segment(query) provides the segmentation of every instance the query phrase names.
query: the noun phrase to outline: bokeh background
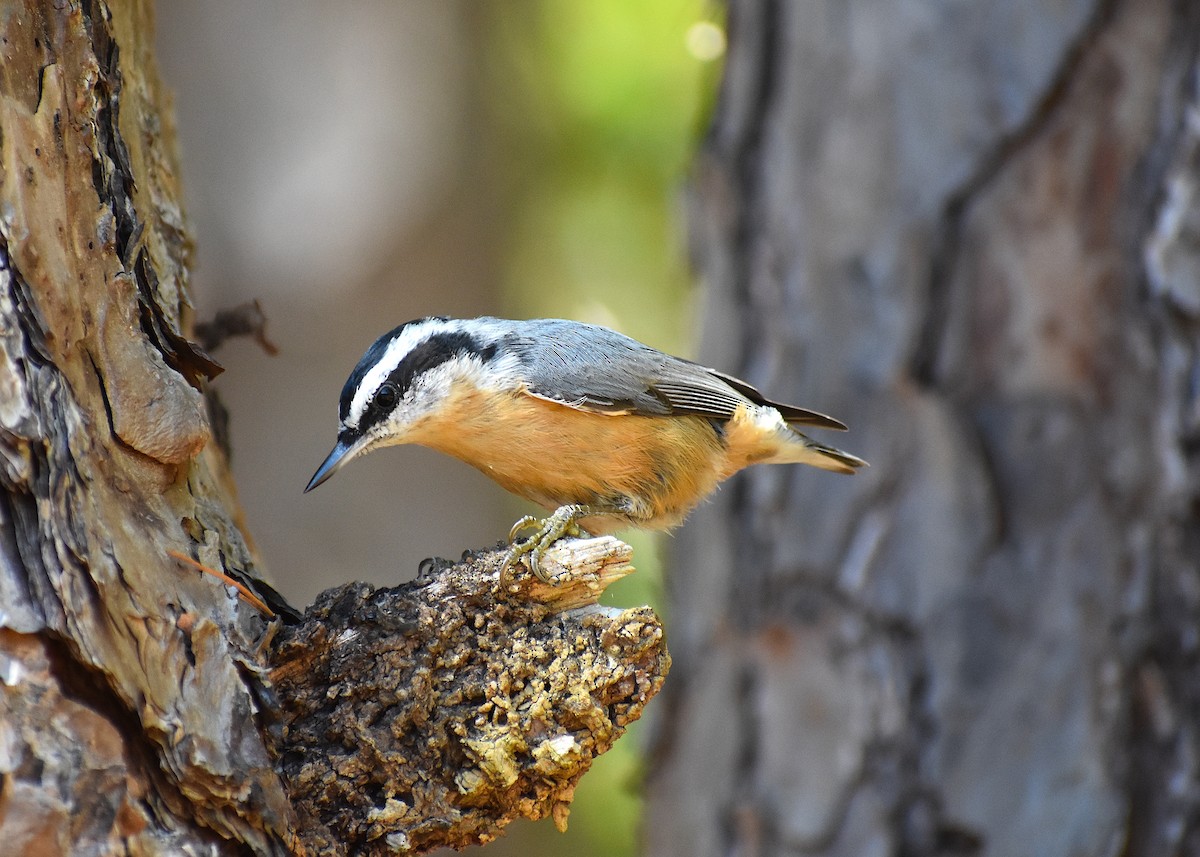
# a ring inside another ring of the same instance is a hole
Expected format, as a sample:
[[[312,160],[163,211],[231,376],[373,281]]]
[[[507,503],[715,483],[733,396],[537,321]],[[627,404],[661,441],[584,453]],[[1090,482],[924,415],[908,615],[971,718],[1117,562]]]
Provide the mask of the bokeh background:
[[[489,4],[462,0],[361,0],[352,4],[165,0],[158,5],[162,76],[175,91],[189,219],[197,245],[194,290],[199,319],[251,299],[261,300],[279,356],[270,357],[250,341],[232,341],[215,354],[227,369],[215,384],[230,412],[233,464],[251,532],[277,585],[295,604],[308,604],[320,589],[356,578],[389,585],[413,577],[420,559],[493,543],[525,508],[477,472],[418,447],[389,450],[351,466],[310,496],[301,490],[334,441],[337,397],[348,371],[375,337],[403,321],[426,315],[560,316],[607,324],[666,350],[689,355],[697,310],[686,263],[682,197],[690,158],[701,136],[719,75],[724,43],[720,8],[703,0],[521,0]],[[584,778],[565,836],[546,823],[517,825],[489,854],[634,854],[639,817],[637,730]],[[622,605],[657,601],[657,558],[664,545],[634,536],[640,572],[606,597]]]

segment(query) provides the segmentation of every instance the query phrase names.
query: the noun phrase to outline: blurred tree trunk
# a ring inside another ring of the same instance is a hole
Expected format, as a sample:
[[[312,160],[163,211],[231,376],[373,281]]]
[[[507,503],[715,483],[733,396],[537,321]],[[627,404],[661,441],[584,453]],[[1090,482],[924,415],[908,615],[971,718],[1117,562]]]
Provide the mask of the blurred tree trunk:
[[[5,854],[210,853],[228,838],[248,844],[259,853],[283,852],[292,814],[255,720],[260,684],[253,654],[266,625],[215,580],[181,568],[166,551],[187,552],[214,567],[254,571],[254,560],[235,517],[237,506],[200,389],[219,368],[189,342],[188,274],[190,247],[184,228],[170,108],[154,67],[151,2],[0,3],[0,480],[0,832]]]
[[[647,854],[1164,855],[1200,853],[1200,64],[1200,4],[1178,0],[1022,0],[1016,3],[732,0],[724,86],[692,186],[693,253],[708,290],[705,362],[732,369],[776,396],[837,415],[852,427],[837,444],[868,458],[874,467],[851,480],[800,468],[763,468],[730,486],[677,537],[670,617],[674,671],[667,685],[649,787]]]

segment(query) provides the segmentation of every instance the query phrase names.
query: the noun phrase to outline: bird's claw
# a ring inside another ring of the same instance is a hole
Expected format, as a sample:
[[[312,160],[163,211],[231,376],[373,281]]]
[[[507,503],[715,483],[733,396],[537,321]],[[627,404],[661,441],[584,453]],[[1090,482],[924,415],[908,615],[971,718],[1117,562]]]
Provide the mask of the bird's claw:
[[[513,524],[508,536],[508,543],[513,544],[517,541],[518,535],[524,530],[536,527],[541,527],[544,522],[532,515],[525,515]]]
[[[542,567],[541,560],[544,552],[557,541],[566,536],[577,537],[583,533],[577,522],[593,512],[588,506],[569,505],[561,507],[545,519],[538,519],[532,516],[524,516],[514,524],[510,531],[509,540],[511,546],[507,552],[501,565],[499,575],[499,586],[504,589],[509,580],[511,568],[525,556],[530,571],[543,583],[552,584],[552,578]],[[535,532],[523,542],[517,543],[515,538],[524,530],[537,528]]]

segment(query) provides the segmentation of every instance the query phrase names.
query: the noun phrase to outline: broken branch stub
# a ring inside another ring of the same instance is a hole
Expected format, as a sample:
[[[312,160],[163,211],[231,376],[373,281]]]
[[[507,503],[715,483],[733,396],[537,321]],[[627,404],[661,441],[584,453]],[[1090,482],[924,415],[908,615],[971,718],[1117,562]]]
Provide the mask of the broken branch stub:
[[[660,688],[670,664],[660,619],[647,607],[621,610],[595,604],[607,585],[630,572],[631,548],[612,537],[564,541],[546,553],[545,562],[557,585],[544,585],[522,570],[501,594],[495,590],[502,552],[482,553],[455,564],[433,560],[416,580],[388,590],[357,582],[324,592],[297,625],[282,630],[271,651],[271,673],[284,719],[276,748],[294,805],[304,817],[304,836],[312,853],[418,853],[491,841],[514,819],[551,817],[563,829],[576,784],[597,755],[607,751]]]

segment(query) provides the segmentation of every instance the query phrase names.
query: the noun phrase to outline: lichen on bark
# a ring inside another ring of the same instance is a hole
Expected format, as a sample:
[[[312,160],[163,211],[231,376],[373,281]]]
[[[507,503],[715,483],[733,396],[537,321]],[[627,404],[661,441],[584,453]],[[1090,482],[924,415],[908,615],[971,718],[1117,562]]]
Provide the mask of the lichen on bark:
[[[548,586],[522,573],[501,593],[495,588],[502,551],[466,557],[462,563],[429,562],[415,581],[388,590],[354,583],[323,592],[300,624],[283,630],[273,644],[271,676],[284,718],[276,747],[292,799],[302,815],[306,840],[321,851],[345,847],[354,853],[419,853],[441,846],[461,847],[492,840],[514,819],[551,817],[563,829],[578,780],[640,714],[662,684],[669,665],[662,625],[649,608],[618,610],[594,603],[607,584],[630,571],[628,546],[610,537],[558,544],[547,554],[546,566],[558,571],[557,585]]]

